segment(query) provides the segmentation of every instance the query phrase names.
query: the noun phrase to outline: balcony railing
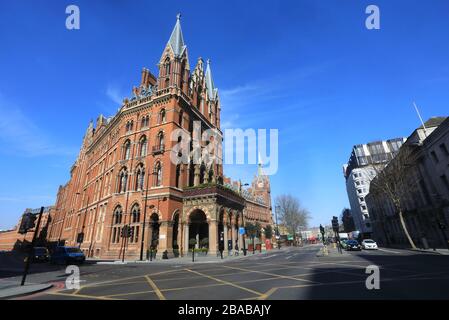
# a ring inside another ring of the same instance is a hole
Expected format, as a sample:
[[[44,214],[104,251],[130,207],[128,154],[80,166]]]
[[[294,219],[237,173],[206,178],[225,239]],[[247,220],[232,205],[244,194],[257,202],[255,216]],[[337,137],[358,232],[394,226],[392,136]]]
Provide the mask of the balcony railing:
[[[165,146],[163,145],[157,145],[159,146],[154,146],[152,147],[152,151],[153,155],[158,154],[164,153],[165,149]]]

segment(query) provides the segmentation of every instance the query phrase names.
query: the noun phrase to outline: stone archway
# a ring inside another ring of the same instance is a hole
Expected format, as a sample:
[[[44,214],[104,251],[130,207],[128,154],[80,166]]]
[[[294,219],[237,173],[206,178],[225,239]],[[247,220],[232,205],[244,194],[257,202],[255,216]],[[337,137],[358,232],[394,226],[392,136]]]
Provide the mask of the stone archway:
[[[172,237],[172,245],[174,256],[177,257],[179,256],[180,242],[179,244],[180,234],[180,216],[179,211],[176,211],[173,216]]]
[[[196,209],[190,214],[189,219],[189,250],[194,248],[209,248],[209,226],[206,214],[201,209]]]

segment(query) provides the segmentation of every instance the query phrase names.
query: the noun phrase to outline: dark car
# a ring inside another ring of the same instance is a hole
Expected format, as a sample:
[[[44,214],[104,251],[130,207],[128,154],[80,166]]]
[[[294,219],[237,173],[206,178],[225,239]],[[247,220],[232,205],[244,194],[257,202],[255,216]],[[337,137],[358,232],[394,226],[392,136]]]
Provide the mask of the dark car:
[[[63,246],[65,247],[57,247],[51,257],[51,262],[55,264],[81,264],[85,262],[86,258],[83,252],[77,247],[67,247]]]
[[[33,261],[38,262],[45,262],[49,261],[50,257],[49,252],[46,247],[35,247],[33,250]]]
[[[362,249],[362,248],[358,241],[354,240],[348,240],[346,243],[346,250],[350,251],[354,250],[355,251],[361,251]]]

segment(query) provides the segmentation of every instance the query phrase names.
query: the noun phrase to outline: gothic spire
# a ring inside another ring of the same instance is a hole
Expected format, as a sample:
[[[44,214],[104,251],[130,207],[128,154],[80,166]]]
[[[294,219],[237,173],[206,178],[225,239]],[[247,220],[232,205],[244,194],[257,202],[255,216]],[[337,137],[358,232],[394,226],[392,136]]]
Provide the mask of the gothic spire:
[[[217,91],[218,91],[214,86],[210,64],[210,59],[208,59],[207,62],[207,66],[205,75],[208,94],[210,100],[214,100],[216,99]]]
[[[181,14],[178,14],[176,23],[169,40],[168,43],[171,47],[173,51],[175,56],[177,57],[181,56],[184,51],[186,47],[186,46],[184,42],[182,31],[180,22]]]

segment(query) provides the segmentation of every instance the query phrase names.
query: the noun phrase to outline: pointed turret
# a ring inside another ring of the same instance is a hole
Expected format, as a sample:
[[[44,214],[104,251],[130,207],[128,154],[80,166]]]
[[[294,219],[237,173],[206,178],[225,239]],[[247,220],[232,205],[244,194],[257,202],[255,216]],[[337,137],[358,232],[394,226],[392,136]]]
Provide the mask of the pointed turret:
[[[159,76],[157,81],[158,85],[158,89],[164,89],[171,86],[175,86],[183,90],[186,95],[188,91],[188,79],[190,67],[188,57],[188,51],[183,38],[180,21],[181,14],[178,14],[176,23],[174,28],[162,54],[158,65],[159,69]]]
[[[218,89],[215,88],[212,75],[210,64],[210,59],[208,59],[207,62],[207,66],[205,76],[206,83],[208,94],[209,99],[212,100],[216,100]]]
[[[168,43],[171,47],[175,56],[176,57],[180,57],[183,53],[186,48],[183,37],[180,21],[181,14],[178,14],[176,23],[169,40]]]

